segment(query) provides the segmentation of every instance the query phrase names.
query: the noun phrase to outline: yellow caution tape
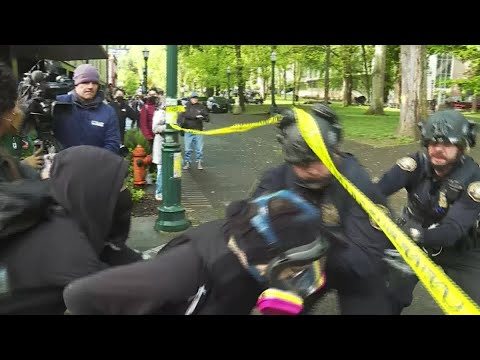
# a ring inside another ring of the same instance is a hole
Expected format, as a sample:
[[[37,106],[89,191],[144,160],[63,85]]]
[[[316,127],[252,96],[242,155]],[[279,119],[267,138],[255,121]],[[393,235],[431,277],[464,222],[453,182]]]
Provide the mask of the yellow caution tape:
[[[181,112],[185,112],[186,110],[185,106],[178,105],[180,106],[167,106],[166,108],[166,112],[177,112],[175,113]]]
[[[380,227],[407,263],[415,272],[420,280],[446,314],[453,315],[480,315],[480,308],[465,293],[462,289],[457,286],[445,273],[442,268],[437,265],[407,236],[401,230],[390,218],[354,185],[337,170],[327,150],[314,118],[302,109],[294,108],[298,121],[298,126],[303,137],[310,147],[339,182]]]
[[[282,117],[278,115],[265,120],[253,123],[247,124],[235,124],[228,127],[222,128],[203,131],[198,130],[188,129],[182,128],[175,124],[171,123],[170,126],[176,130],[182,131],[194,134],[209,135],[215,135],[233,133],[243,132],[248,131],[255,128],[262,127],[267,125],[274,124],[279,122]]]

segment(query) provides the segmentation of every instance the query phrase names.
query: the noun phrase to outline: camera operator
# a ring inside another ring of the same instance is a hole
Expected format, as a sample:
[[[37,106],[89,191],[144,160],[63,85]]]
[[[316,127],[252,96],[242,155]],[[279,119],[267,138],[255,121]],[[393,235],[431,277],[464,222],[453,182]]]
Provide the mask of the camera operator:
[[[57,96],[57,102],[54,108],[53,115],[53,126],[55,138],[60,142],[63,148],[66,148],[79,145],[90,145],[104,148],[118,154],[120,149],[120,134],[117,116],[114,109],[105,102],[103,92],[99,90],[99,74],[97,69],[90,64],[82,64],[76,68],[73,79],[75,87],[74,90],[67,94]]]
[[[14,234],[29,228],[39,221],[41,209],[45,207],[49,200],[48,183],[40,181],[39,174],[30,167],[21,163],[4,148],[0,148],[0,195],[1,201],[0,220],[0,250],[4,249],[5,240]],[[0,62],[0,138],[15,135],[23,120],[23,113],[17,105],[17,89],[16,80],[11,70],[4,64]]]
[[[4,63],[0,63],[0,138],[2,143],[7,144],[9,139],[13,142],[22,124],[24,115],[22,111],[17,105],[18,98],[16,81],[10,69]],[[7,145],[0,147],[0,184],[6,181],[12,181],[23,177],[30,178],[38,178],[38,174],[29,167],[25,166],[28,162],[19,163],[19,159],[14,156]],[[2,230],[1,221],[0,223],[0,233]],[[13,151],[14,146],[11,145]]]
[[[65,309],[62,297],[63,288],[71,281],[111,266],[141,260],[142,256],[125,245],[129,230],[129,221],[132,204],[130,194],[123,184],[128,171],[128,165],[125,160],[109,151],[94,146],[79,146],[63,151],[56,156],[50,179],[42,182],[38,173],[0,148],[0,314],[62,314]],[[22,126],[23,112],[17,105],[17,91],[16,80],[11,71],[6,65],[0,63],[0,136],[14,133]],[[102,164],[99,171],[97,163]]]

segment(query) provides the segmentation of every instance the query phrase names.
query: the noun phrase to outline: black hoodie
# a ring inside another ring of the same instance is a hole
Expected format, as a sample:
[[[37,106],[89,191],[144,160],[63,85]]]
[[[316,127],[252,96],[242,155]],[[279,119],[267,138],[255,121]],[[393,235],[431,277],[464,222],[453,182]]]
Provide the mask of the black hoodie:
[[[113,216],[122,186],[128,173],[128,163],[121,157],[113,153],[97,147],[85,145],[64,150],[55,156],[50,177],[51,192],[54,198],[76,222],[80,228],[87,236],[93,248],[98,253],[103,249],[111,228]]]
[[[98,259],[109,237],[113,216],[124,180],[128,170],[128,164],[123,158],[105,149],[84,145],[66,149],[55,156],[50,179],[51,193],[60,207],[54,210],[49,218],[27,231],[17,235],[9,241],[9,246],[0,253],[0,262],[7,266],[11,290],[19,290],[52,286],[62,288],[73,280],[105,269],[107,265]]]

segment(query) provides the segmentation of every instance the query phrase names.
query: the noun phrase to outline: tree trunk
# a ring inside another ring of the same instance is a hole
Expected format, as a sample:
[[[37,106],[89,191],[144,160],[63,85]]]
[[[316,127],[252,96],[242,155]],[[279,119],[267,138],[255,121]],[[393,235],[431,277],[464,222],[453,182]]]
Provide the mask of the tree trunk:
[[[267,88],[268,78],[266,77],[264,77],[262,78],[263,82],[262,80],[263,94],[263,99],[265,102],[267,95]]]
[[[478,111],[477,108],[477,94],[474,94],[472,100],[472,112],[476,112],[475,113]]]
[[[357,45],[342,45],[340,48],[340,55],[342,64],[343,78],[343,106],[350,106],[352,103],[352,96],[353,78],[352,74],[353,68],[353,56],[357,49]]]
[[[329,89],[330,79],[329,79],[330,61],[331,49],[330,45],[326,45],[325,69],[324,90],[324,100],[325,104],[328,104],[329,98]]]
[[[352,103],[352,92],[353,82],[352,75],[349,73],[344,76],[343,81],[343,106],[350,106]]]
[[[426,87],[426,45],[401,45],[401,93],[400,116],[400,122],[398,131],[398,135],[411,137],[418,139],[420,134],[419,133],[417,125],[421,120],[425,119],[427,114]]]
[[[384,94],[385,76],[386,54],[387,45],[375,45],[375,52],[373,68],[372,76],[373,74],[372,83],[372,97],[370,107],[366,114],[384,115]]]
[[[299,61],[295,61],[295,68],[294,75],[295,73],[294,80],[294,94],[293,99],[294,97],[294,101],[298,101],[299,91],[300,86],[300,82],[302,75],[302,68],[298,62]]]
[[[286,67],[283,72],[283,80],[284,88],[283,86],[284,92],[284,100],[288,99],[287,98],[287,72]]]
[[[296,89],[296,73],[297,69],[295,61],[292,66],[293,66],[293,82],[292,99],[292,104],[295,105]]]
[[[206,88],[206,92],[205,92],[207,97],[209,97],[213,96],[215,91],[213,87],[208,87]]]
[[[363,60],[364,64],[365,76],[365,86],[367,91],[367,95],[366,97],[368,103],[371,99],[370,88],[370,82],[368,68],[367,58],[365,49],[365,45],[361,45]]]
[[[235,49],[237,66],[237,82],[238,88],[239,104],[242,111],[243,113],[245,110],[245,96],[244,91],[245,85],[243,77],[243,67],[241,55],[241,45],[235,45]]]

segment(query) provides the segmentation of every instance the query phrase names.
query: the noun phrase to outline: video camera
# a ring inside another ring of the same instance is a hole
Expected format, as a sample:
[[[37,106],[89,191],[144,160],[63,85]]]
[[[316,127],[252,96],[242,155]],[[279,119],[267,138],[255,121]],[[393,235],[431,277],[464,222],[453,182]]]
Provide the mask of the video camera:
[[[53,126],[53,110],[56,100],[57,95],[65,94],[74,88],[73,80],[52,70],[45,72],[40,69],[40,64],[44,61],[40,61],[31,68],[29,72],[24,73],[24,78],[20,83],[18,88],[19,96],[19,103],[25,114],[25,120],[20,131],[21,135],[26,135],[34,127],[37,134],[37,139],[36,143],[43,147],[45,154],[49,153],[49,149],[53,146],[56,151],[60,150],[60,145],[54,137]]]

